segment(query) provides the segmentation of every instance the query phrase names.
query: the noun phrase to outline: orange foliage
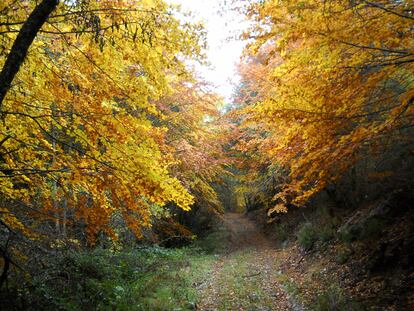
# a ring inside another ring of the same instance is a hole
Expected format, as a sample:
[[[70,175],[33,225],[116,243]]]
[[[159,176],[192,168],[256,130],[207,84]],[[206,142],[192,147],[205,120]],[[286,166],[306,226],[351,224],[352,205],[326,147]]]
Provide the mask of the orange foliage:
[[[275,198],[287,203],[302,205],[313,195],[335,181],[363,155],[378,152],[378,148],[386,148],[390,142],[400,140],[412,141],[414,89],[414,56],[412,2],[378,1],[374,3],[362,1],[292,1],[268,1],[251,4],[248,14],[255,24],[245,37],[254,38],[247,49],[240,70],[243,80],[242,100],[247,104],[240,114],[244,121],[241,126],[242,136],[238,148],[247,153],[260,165],[271,167],[281,166],[290,172],[282,190]]]

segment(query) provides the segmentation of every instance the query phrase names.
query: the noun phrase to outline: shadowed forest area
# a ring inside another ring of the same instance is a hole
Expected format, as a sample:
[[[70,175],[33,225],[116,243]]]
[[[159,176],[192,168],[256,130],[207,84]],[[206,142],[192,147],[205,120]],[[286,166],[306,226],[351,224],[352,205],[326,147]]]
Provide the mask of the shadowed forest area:
[[[299,0],[220,1],[221,11],[242,15],[246,23],[235,36],[246,44],[237,66],[239,78],[231,99],[221,97],[215,85],[201,76],[196,68],[208,65],[208,31],[204,24],[170,0],[1,0],[0,11],[0,310],[282,310],[305,311],[414,310],[414,0],[343,1]]]

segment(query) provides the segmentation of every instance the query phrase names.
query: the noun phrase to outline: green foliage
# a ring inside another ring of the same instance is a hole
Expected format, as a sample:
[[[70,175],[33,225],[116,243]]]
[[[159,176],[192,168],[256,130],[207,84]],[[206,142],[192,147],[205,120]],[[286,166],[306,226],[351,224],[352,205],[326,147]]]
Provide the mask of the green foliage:
[[[281,242],[283,242],[287,240],[289,235],[288,234],[286,225],[282,223],[278,224],[275,224],[274,227],[274,231],[276,235],[277,240]]]
[[[211,259],[198,249],[166,249],[155,247],[114,253],[108,250],[99,249],[77,253],[68,253],[60,256],[54,261],[39,275],[34,276],[28,285],[21,287],[19,303],[32,306],[27,310],[172,310],[192,310],[196,299],[196,292],[192,285],[194,281],[207,267]]]
[[[338,235],[339,240],[347,244],[351,244],[352,242],[356,240],[357,237],[358,236],[351,231],[347,230],[341,230]]]
[[[355,241],[370,240],[374,240],[380,237],[387,223],[386,219],[379,217],[374,217],[364,220],[363,222],[344,229],[339,232],[339,239],[344,242],[349,244]]]
[[[224,228],[219,226],[213,231],[212,231],[206,236],[202,239],[198,240],[193,243],[194,247],[201,249],[208,254],[218,254],[223,253],[226,249],[229,232]]]
[[[318,233],[315,226],[311,223],[307,221],[300,229],[297,234],[297,237],[299,245],[306,250],[308,250],[312,249],[315,243],[317,242],[318,238]]]
[[[359,304],[355,302],[347,300],[339,287],[332,286],[326,291],[317,296],[314,304],[311,310],[318,311],[361,311],[365,309]]]
[[[321,246],[326,245],[330,241],[335,238],[335,231],[332,225],[329,223],[321,225],[312,223],[307,221],[299,230],[297,234],[298,243],[303,249],[308,250],[312,249],[317,243]]]
[[[324,226],[323,225],[320,229],[319,234],[320,241],[324,243],[328,243],[330,241],[335,238],[335,232],[334,228],[330,225],[329,224]]]
[[[291,296],[296,298],[300,298],[301,296],[300,290],[295,282],[291,280],[287,279],[288,280],[285,280],[283,284],[284,288]]]
[[[369,219],[364,223],[364,225],[361,231],[361,238],[364,239],[371,240],[375,239],[379,237],[383,231],[387,221],[381,218],[374,217]]]
[[[345,264],[349,259],[353,253],[350,249],[345,249],[340,251],[339,251],[337,255],[336,260],[339,264]]]

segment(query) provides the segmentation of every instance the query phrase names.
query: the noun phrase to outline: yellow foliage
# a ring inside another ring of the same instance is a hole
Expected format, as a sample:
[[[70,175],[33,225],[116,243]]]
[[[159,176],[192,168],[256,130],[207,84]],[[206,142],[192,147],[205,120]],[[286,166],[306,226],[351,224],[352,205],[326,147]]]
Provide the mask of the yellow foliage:
[[[176,171],[175,167],[183,158],[168,139],[169,124],[159,124],[168,118],[164,110],[157,106],[158,102],[171,96],[176,86],[195,81],[185,64],[185,58],[202,60],[203,33],[199,25],[183,24],[169,12],[174,9],[161,0],[135,1],[109,1],[90,1],[87,11],[82,7],[68,7],[69,3],[62,3],[43,27],[31,47],[27,59],[16,76],[14,85],[4,100],[0,130],[1,150],[4,155],[1,160],[0,189],[2,199],[17,204],[34,204],[33,209],[40,212],[17,213],[13,207],[2,210],[1,220],[14,229],[29,234],[23,219],[35,218],[45,221],[55,220],[58,225],[66,210],[72,211],[78,221],[85,223],[89,240],[92,244],[101,231],[116,239],[110,223],[114,215],[122,215],[127,225],[137,236],[141,236],[141,228],[151,226],[152,205],[164,206],[172,202],[187,212],[195,201],[188,184]],[[0,15],[0,50],[4,56],[10,48],[21,25],[33,8],[33,1],[23,1],[28,7],[6,0],[11,7]],[[190,102],[187,115],[198,112],[200,118],[213,111],[213,95],[206,99],[199,95],[197,106]],[[201,119],[189,124],[197,141],[202,134]],[[0,56],[0,66],[4,65],[5,57]]]
[[[375,3],[342,1],[328,2],[312,0],[303,1],[290,0],[286,1],[266,1],[250,5],[249,15],[253,21],[251,32],[255,38],[245,52],[244,61],[240,67],[241,74],[249,92],[254,93],[255,97],[247,97],[250,104],[241,113],[245,121],[241,128],[245,135],[237,147],[250,155],[257,166],[278,164],[290,172],[283,189],[276,198],[298,205],[303,205],[311,196],[325,188],[330,183],[336,180],[357,161],[360,155],[375,149],[389,139],[398,140],[410,140],[410,133],[404,130],[412,127],[414,119],[413,109],[414,95],[414,50],[412,16],[406,9],[408,3],[383,0]],[[249,126],[257,131],[249,131]]]

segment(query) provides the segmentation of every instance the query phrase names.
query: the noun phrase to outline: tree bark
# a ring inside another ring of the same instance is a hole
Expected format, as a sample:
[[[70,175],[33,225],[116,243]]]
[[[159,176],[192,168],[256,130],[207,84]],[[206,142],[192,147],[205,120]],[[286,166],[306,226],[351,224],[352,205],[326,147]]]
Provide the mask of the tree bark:
[[[2,110],[4,98],[11,87],[12,81],[19,70],[21,65],[25,59],[29,48],[37,34],[53,10],[57,7],[59,0],[44,0],[35,8],[21,28],[15,40],[0,74],[0,111]]]
[[[10,267],[10,259],[6,251],[3,251],[0,247],[0,252],[3,258],[4,263],[3,264],[3,269],[2,273],[0,277],[0,289],[1,289],[3,285],[7,280],[9,267]]]

